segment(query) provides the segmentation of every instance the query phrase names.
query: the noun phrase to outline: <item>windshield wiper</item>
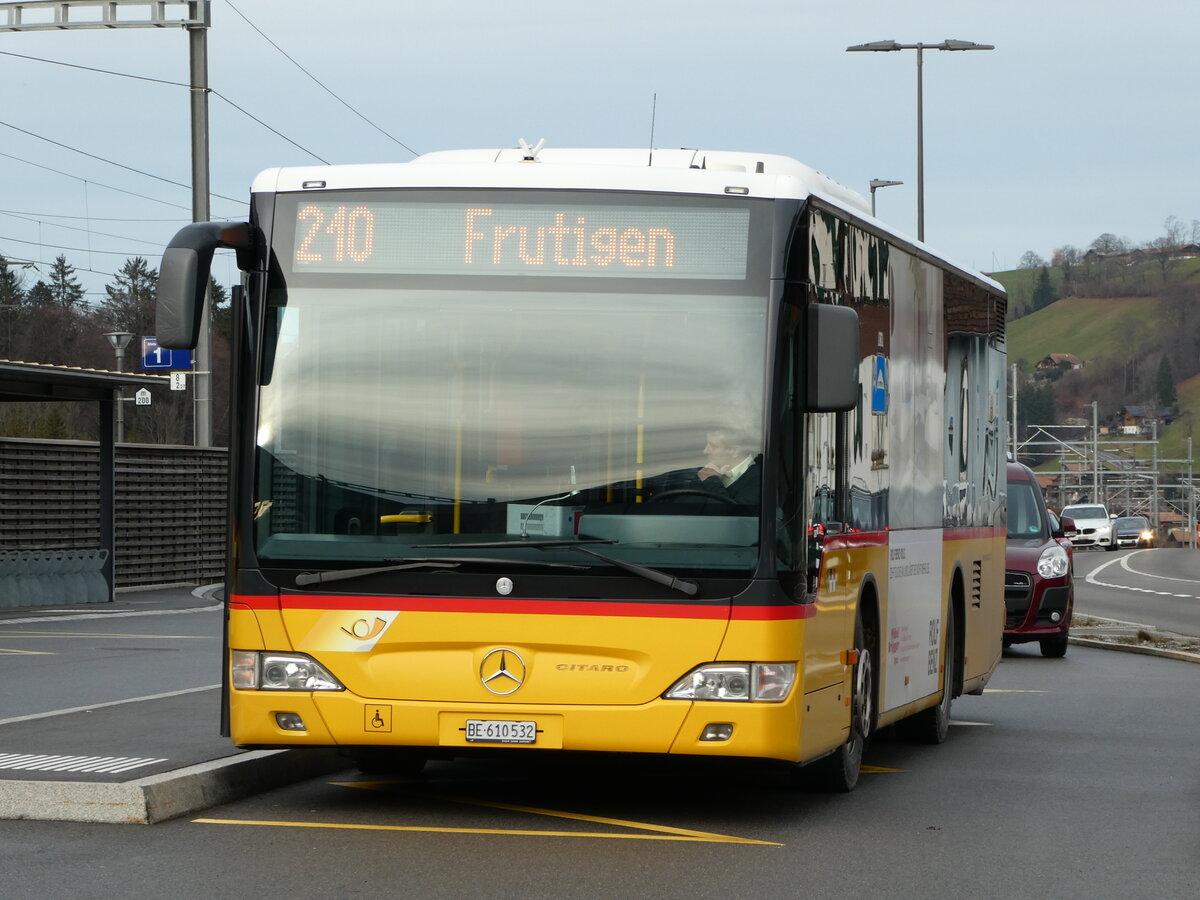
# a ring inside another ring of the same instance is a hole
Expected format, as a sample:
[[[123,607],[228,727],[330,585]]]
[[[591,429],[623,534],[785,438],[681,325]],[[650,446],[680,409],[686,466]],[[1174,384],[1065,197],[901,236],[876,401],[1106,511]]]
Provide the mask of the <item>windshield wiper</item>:
[[[446,545],[412,545],[419,548],[451,546],[462,549],[476,549],[522,547],[544,550],[574,549],[650,581],[680,592],[688,596],[696,596],[699,591],[698,583],[685,579],[681,579],[660,570],[628,562],[588,549],[584,544],[616,544],[617,540],[596,538],[577,540],[518,540],[491,542],[465,543]]]
[[[389,560],[390,565],[362,568],[329,570],[321,572],[305,572],[297,575],[294,582],[299,586],[307,586],[351,579],[389,572],[421,568],[452,569],[464,564],[483,564],[509,566],[522,566],[576,569],[586,569],[583,565],[529,560],[513,560],[485,557],[427,557],[425,558],[408,558],[404,562]]]

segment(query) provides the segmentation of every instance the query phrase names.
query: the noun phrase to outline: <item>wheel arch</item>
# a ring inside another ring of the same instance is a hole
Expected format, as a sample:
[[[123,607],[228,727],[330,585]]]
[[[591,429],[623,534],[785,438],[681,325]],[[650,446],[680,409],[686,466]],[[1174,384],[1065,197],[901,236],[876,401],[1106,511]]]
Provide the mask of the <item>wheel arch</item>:
[[[953,697],[962,696],[964,684],[964,665],[966,626],[966,581],[961,564],[956,564],[951,582],[951,586],[948,604],[953,613],[952,621],[954,628],[954,659],[946,662],[952,667],[949,682]]]

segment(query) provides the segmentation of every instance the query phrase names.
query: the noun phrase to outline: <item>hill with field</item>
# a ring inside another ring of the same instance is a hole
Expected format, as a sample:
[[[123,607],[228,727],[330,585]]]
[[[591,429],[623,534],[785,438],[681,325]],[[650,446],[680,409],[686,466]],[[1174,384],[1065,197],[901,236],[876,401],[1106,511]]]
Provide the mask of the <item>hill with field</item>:
[[[1100,424],[1114,423],[1122,408],[1169,406],[1173,421],[1158,431],[1160,459],[1185,459],[1189,434],[1194,434],[1192,457],[1200,466],[1200,436],[1194,426],[1200,422],[1200,260],[1186,260],[1171,273],[1174,277],[1137,296],[1067,296],[1029,313],[1020,299],[1032,297],[1037,279],[1044,277],[1038,269],[993,274],[1010,292],[1010,316],[1007,328],[1007,347],[1010,366],[1017,365],[1020,381],[1018,415],[1022,428],[1029,424],[1065,424],[1070,420],[1092,422],[1091,402],[1096,401]],[[1055,353],[1071,354],[1083,363],[1083,368],[1038,374],[1036,364]],[[1124,273],[1126,283],[1139,282],[1144,286],[1156,272]],[[1055,290],[1067,283],[1062,270],[1048,269],[1049,279]],[[1171,402],[1164,402],[1164,379],[1173,389]],[[1146,446],[1138,454],[1153,452]]]

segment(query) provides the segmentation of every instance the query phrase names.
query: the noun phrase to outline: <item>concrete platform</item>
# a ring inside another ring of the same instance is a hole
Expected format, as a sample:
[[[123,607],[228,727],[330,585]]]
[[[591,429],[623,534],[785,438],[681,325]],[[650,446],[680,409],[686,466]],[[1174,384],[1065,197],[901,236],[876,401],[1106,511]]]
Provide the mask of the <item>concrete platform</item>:
[[[220,692],[216,684],[156,693],[149,684],[144,695],[125,700],[5,717],[0,703],[0,818],[113,823],[152,823],[187,814],[282,785],[348,768],[348,760],[331,751],[241,751],[218,733]],[[68,617],[75,622],[204,611],[219,603],[215,587],[179,586],[120,595],[113,604],[48,608],[5,609],[0,616],[0,626],[24,626]],[[4,691],[20,692],[21,685],[10,680]]]

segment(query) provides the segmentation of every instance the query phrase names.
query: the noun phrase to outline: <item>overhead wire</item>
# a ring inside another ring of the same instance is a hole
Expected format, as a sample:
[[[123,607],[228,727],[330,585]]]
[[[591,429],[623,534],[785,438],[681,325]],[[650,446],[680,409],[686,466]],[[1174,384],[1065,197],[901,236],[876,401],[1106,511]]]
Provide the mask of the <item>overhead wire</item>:
[[[50,246],[56,249],[92,254],[98,254],[131,257],[132,256],[146,256],[142,253],[131,253],[123,251],[108,251],[85,248],[72,247],[44,241],[32,241],[0,235],[0,241],[27,244],[34,246]]]
[[[190,211],[192,207],[163,200],[121,188],[84,178],[80,176],[25,159],[8,153],[0,152],[0,157],[8,158],[38,168],[94,185],[149,201]]]
[[[317,85],[354,114],[381,134],[415,156],[418,152],[389,133],[354,107],[316,77],[251,21],[230,0],[226,0],[228,6],[250,27]],[[0,125],[67,150],[164,183],[190,190],[191,186],[111,160],[19,127],[8,122],[0,121]],[[4,51],[0,51],[1,55],[102,74],[190,89],[190,85],[185,83]],[[91,180],[1,151],[1,156],[61,175],[121,193],[185,210],[189,207]],[[326,160],[268,124],[218,91],[208,87],[209,92],[261,126],[324,164],[329,164]],[[115,252],[62,247],[73,252],[102,253],[114,255],[128,255]],[[244,206],[245,201],[212,192],[214,197]],[[113,274],[84,267],[75,267],[82,271],[109,276]],[[56,216],[44,214],[48,218],[72,218],[93,221],[93,217]],[[51,265],[40,260],[23,260],[30,265]],[[72,229],[109,237],[120,237],[84,229]],[[30,244],[35,242],[0,237],[0,239]],[[21,218],[20,214],[7,210],[6,214]],[[103,221],[123,221],[119,219],[99,219]],[[150,221],[145,219],[130,219],[125,221]],[[134,238],[121,238],[147,243]],[[29,219],[42,224],[39,219]]]
[[[155,246],[161,246],[159,242],[140,239],[128,236],[96,231],[92,229],[52,222],[48,222],[36,217],[0,210],[0,214],[8,217],[51,227],[94,235],[148,244]]]
[[[239,17],[290,62],[317,85],[345,107],[381,134],[415,156],[420,155],[405,143],[389,133],[351,105],[321,81],[289,54],[256,25],[229,0],[225,0],[226,5],[236,13]]]
[[[0,120],[0,125],[53,145],[124,170],[191,191],[191,185],[179,182],[121,163],[116,162],[44,136],[4,121]],[[213,192],[211,196],[241,204],[240,200]]]
[[[112,70],[4,51],[0,51],[0,55],[101,74],[150,82],[169,86],[192,89],[188,83],[144,76]],[[324,164],[329,162],[256,116],[215,89],[207,87],[206,92],[218,98],[253,121],[298,149]]]
[[[17,216],[41,217],[45,219],[64,219],[94,221],[129,222],[176,222],[181,223],[191,221],[183,217],[177,217],[154,219],[143,217],[117,217],[85,216],[39,212],[33,212],[22,210],[12,210],[0,209],[0,214],[5,214]]]

